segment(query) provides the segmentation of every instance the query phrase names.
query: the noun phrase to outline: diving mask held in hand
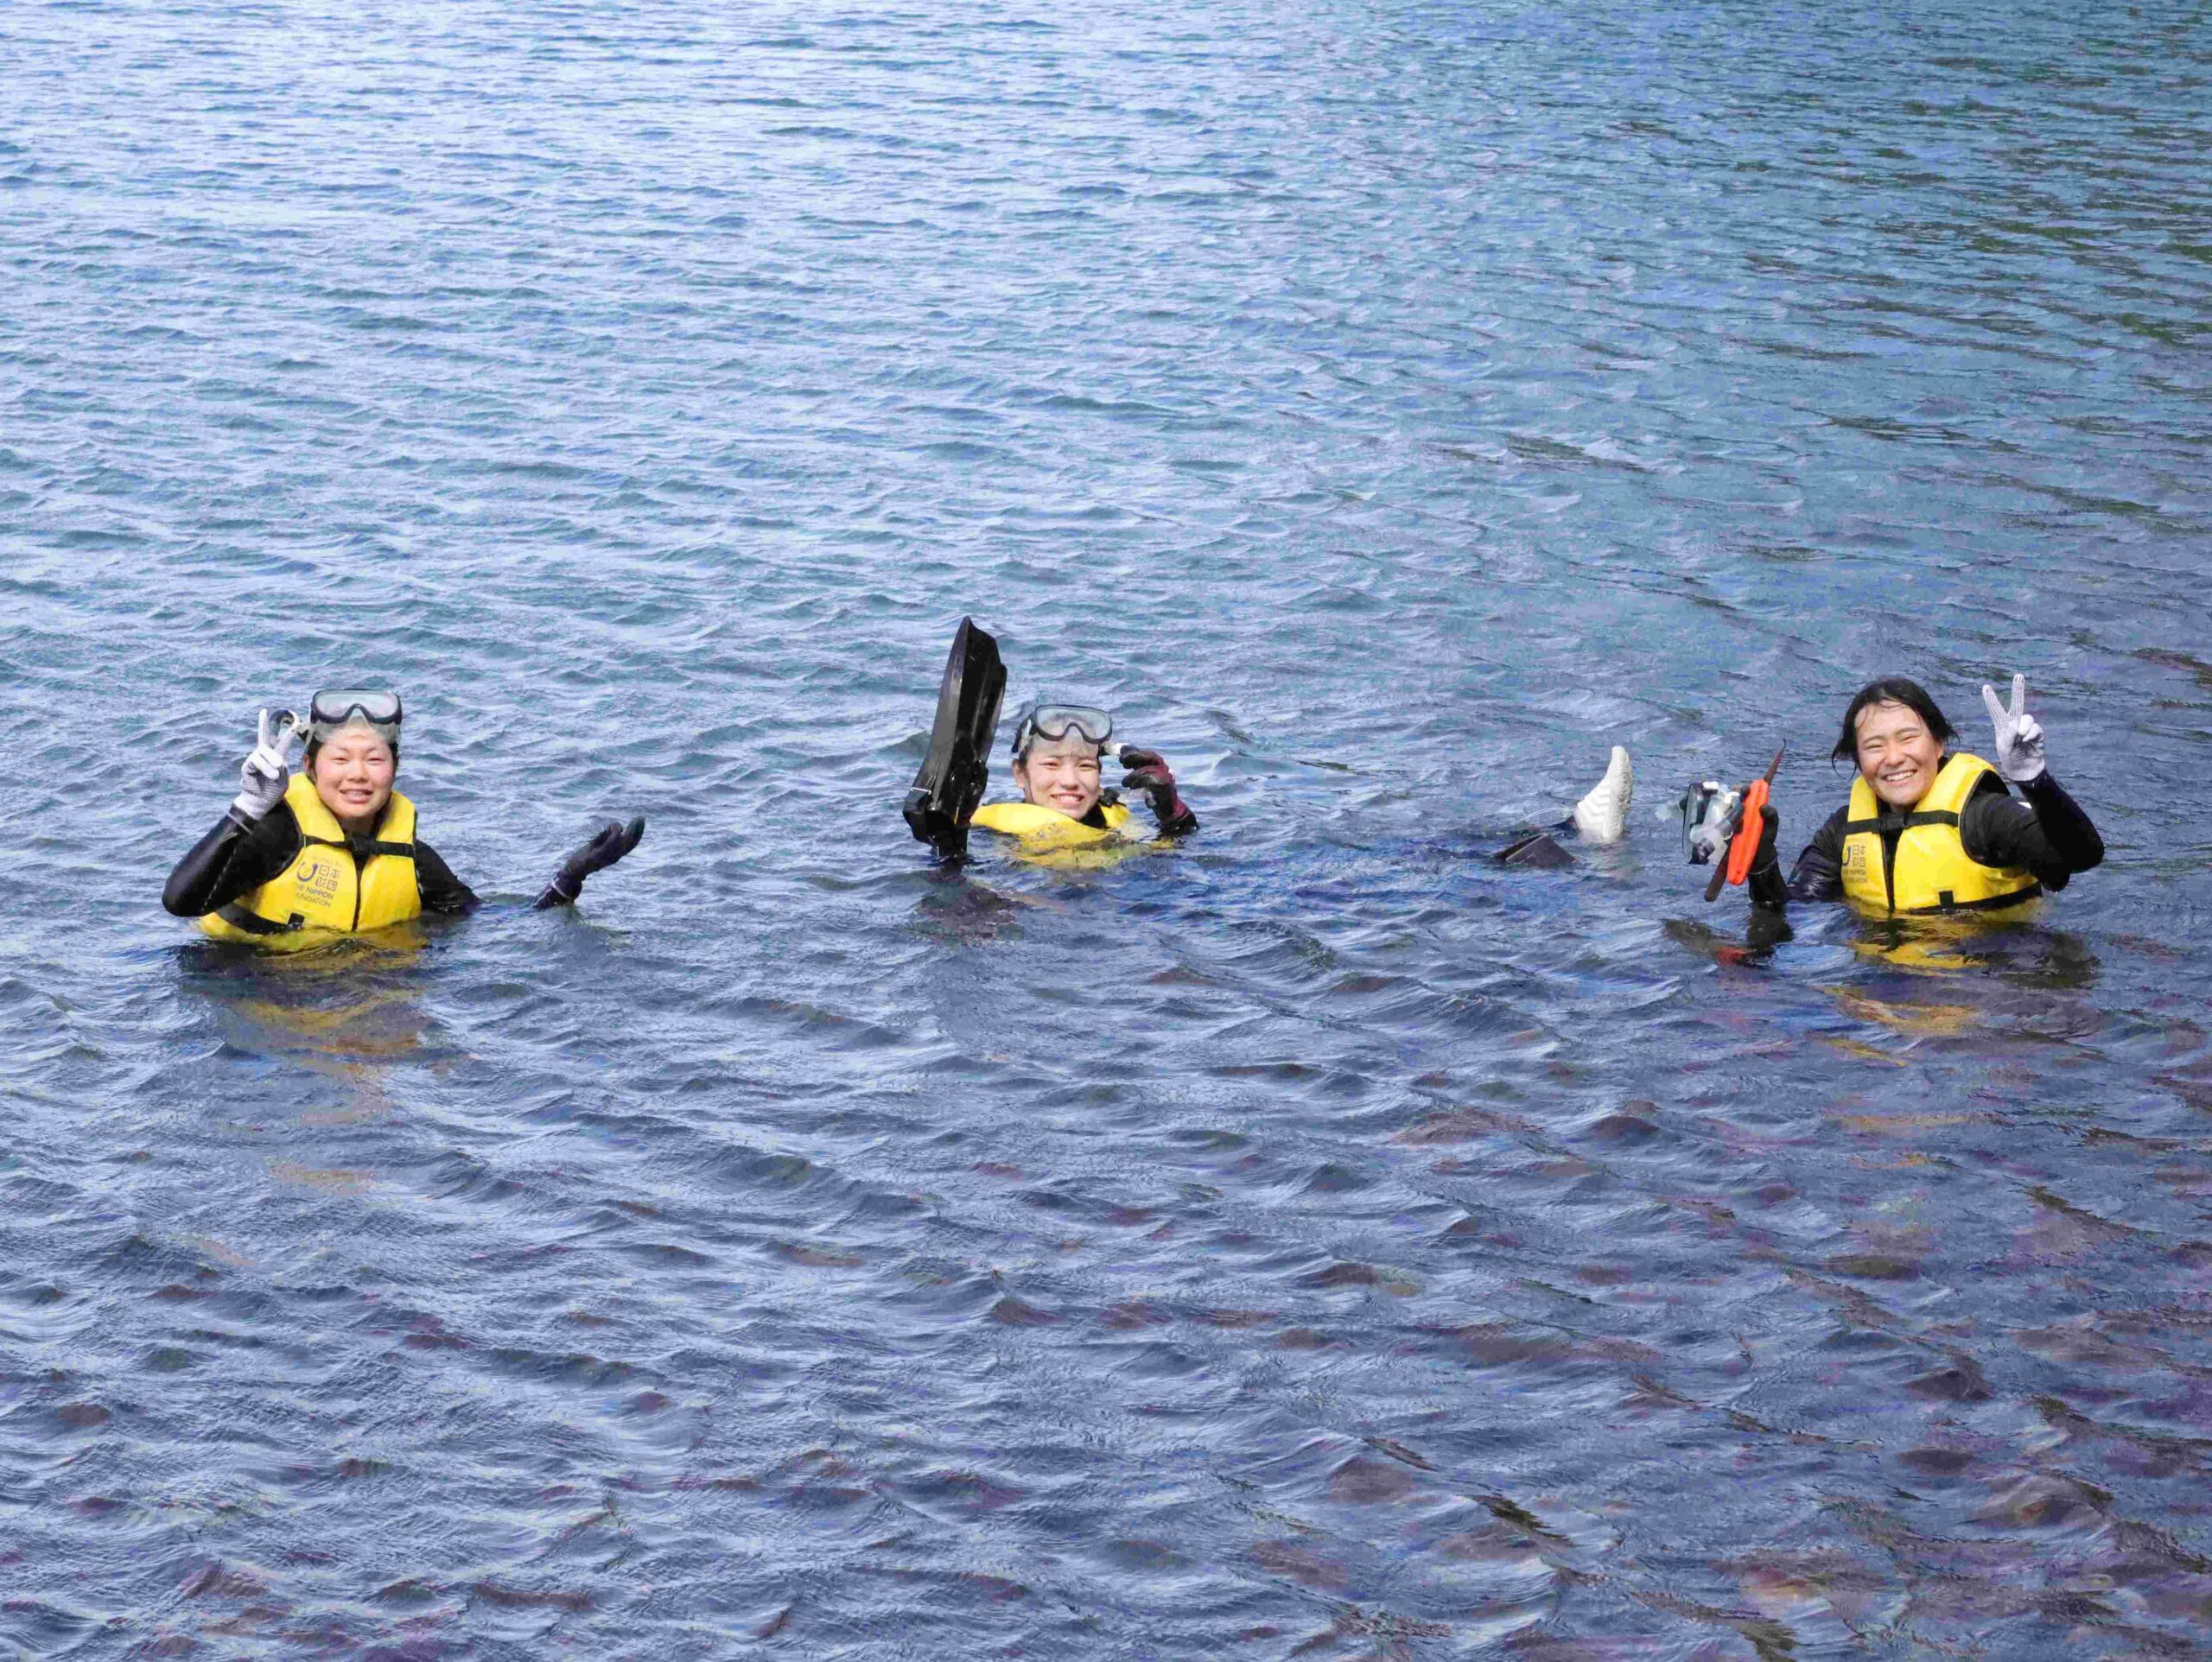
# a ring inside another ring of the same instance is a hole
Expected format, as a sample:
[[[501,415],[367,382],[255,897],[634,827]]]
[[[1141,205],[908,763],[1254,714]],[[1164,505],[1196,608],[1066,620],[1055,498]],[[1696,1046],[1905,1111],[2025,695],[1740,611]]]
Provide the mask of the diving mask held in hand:
[[[403,720],[403,706],[397,692],[387,689],[342,689],[317,692],[312,703],[308,734],[315,743],[322,743],[356,720],[390,742],[396,739]]]
[[[1687,856],[1691,865],[1720,863],[1708,885],[1705,898],[1710,904],[1727,884],[1741,885],[1747,881],[1764,834],[1770,786],[1787,749],[1778,749],[1764,774],[1740,791],[1708,779],[1689,786],[1675,805],[1681,821]]]
[[[1688,863],[1698,866],[1710,864],[1726,847],[1734,831],[1744,794],[1712,779],[1692,784],[1678,802],[1675,810],[1681,818]]]

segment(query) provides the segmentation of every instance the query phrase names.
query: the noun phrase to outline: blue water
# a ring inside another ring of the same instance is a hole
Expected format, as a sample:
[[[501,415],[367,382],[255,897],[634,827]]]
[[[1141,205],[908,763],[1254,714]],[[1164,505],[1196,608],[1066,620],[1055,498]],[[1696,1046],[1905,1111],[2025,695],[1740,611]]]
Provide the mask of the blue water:
[[[2212,1075],[2202,942],[2211,910],[2212,31],[2199,7],[1396,5],[249,7],[191,8],[22,3],[0,11],[0,752],[13,849],[0,921],[0,1654],[42,1658],[1745,1657],[2203,1656],[2212,1594]],[[2017,669],[2111,856],[2024,929],[1904,951],[1817,908],[1767,963],[1735,962],[1741,899],[1707,908],[1656,809],[1693,777],[1745,775],[1789,740],[1778,796],[1791,851],[1843,795],[1825,756],[1844,700],[1874,673],[1917,676],[1983,748],[1978,687]],[[403,772],[431,844],[498,906],[417,946],[268,963],[219,954],[158,909],[168,868],[223,809],[258,706],[385,681],[409,700]],[[931,868],[898,818],[951,628],[967,612],[1000,636],[1014,687],[1102,701],[1173,760],[1205,829],[1190,847],[1092,872]],[[1498,870],[1482,853],[1580,794],[1622,742],[1642,781],[1630,840],[1559,873]],[[648,839],[569,916],[518,909],[593,824],[641,811]]]

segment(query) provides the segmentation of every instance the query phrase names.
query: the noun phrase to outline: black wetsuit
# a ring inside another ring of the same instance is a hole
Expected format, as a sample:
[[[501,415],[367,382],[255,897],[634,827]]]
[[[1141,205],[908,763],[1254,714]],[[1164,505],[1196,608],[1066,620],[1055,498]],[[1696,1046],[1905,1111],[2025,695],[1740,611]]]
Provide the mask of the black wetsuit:
[[[2101,837],[2087,815],[2048,771],[2020,788],[2025,802],[2010,796],[2001,777],[1993,771],[1981,778],[1959,815],[1959,837],[1967,856],[1985,866],[2025,868],[2046,890],[2063,890],[2073,875],[2100,865],[2105,853]],[[1749,885],[1754,906],[1780,910],[1788,900],[1830,901],[1843,898],[1842,863],[1848,804],[1836,809],[1802,852],[1785,883],[1777,862],[1751,874]],[[1882,831],[1886,860],[1893,861],[1904,816],[1885,811],[1899,823]]]
[[[229,814],[184,856],[170,876],[162,898],[166,910],[179,917],[197,917],[218,911],[285,872],[304,847],[297,820],[288,804],[280,802],[259,821],[245,825]],[[423,911],[459,917],[474,911],[481,902],[450,870],[429,846],[418,841],[412,847]],[[356,852],[356,862],[365,862],[365,854]]]

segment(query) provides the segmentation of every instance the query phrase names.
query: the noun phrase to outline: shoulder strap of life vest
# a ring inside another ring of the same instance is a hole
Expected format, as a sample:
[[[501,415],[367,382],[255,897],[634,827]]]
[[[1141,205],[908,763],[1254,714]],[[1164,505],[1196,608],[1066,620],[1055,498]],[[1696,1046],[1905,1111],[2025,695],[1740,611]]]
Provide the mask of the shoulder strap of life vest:
[[[1883,829],[1883,806],[1875,796],[1870,785],[1863,774],[1859,774],[1853,782],[1846,821],[1843,829],[1846,835]]]
[[[408,796],[396,790],[391,792],[374,838],[349,841],[358,860],[375,855],[390,855],[412,860],[416,854],[416,807]]]
[[[283,801],[292,813],[303,842],[340,847],[347,846],[344,831],[327,805],[322,802],[312,779],[303,771],[294,773],[287,785]]]
[[[1993,766],[1983,758],[1967,752],[1954,752],[1946,758],[1933,787],[1915,807],[1912,816],[1917,823],[1957,824],[1961,809],[1985,777],[1994,773]]]

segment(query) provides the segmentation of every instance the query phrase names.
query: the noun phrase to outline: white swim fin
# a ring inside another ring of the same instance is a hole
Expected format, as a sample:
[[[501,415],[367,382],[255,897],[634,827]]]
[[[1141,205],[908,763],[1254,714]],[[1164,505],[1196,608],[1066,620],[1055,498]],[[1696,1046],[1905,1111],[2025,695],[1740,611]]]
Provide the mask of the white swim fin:
[[[1612,746],[1608,768],[1602,780],[1575,805],[1572,818],[1581,838],[1599,843],[1618,842],[1623,838],[1633,790],[1633,771],[1628,751],[1623,746]]]

